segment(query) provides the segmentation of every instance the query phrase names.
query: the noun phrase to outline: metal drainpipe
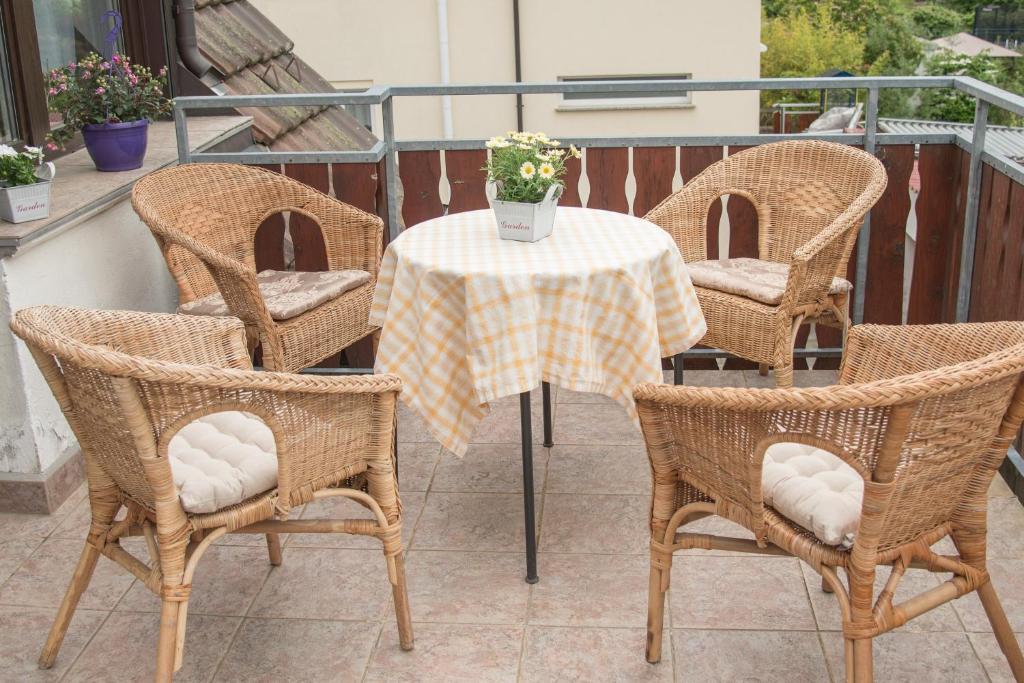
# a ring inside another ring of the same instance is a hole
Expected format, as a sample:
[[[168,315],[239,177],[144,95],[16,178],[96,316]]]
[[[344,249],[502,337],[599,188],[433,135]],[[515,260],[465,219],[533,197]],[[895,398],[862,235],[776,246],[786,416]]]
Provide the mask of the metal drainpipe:
[[[199,51],[195,25],[195,5],[194,0],[175,0],[175,22],[176,44],[180,58],[187,69],[201,79],[212,69],[212,65]]]
[[[448,7],[447,0],[437,0],[438,33],[440,58],[441,83],[446,85],[450,83],[450,66],[448,20]],[[441,99],[443,132],[445,139],[453,139],[452,101],[451,95],[443,95]]]
[[[522,83],[521,43],[520,30],[520,23],[519,0],[512,0],[513,11],[514,51],[515,83]],[[516,110],[517,130],[521,132],[524,130],[524,112],[523,95],[519,92],[516,96]]]

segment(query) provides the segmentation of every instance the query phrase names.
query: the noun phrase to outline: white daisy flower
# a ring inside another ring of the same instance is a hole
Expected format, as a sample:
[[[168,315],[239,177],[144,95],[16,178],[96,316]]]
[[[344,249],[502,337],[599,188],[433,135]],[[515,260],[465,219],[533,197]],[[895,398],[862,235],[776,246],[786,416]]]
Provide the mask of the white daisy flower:
[[[553,177],[555,173],[555,167],[550,163],[546,162],[541,164],[537,170],[537,171],[542,178],[549,179]]]
[[[537,171],[535,165],[531,162],[528,161],[523,163],[520,167],[520,174],[523,178],[528,180],[533,178]]]
[[[9,156],[16,156],[17,154],[13,147],[6,145],[0,144],[0,157]]]

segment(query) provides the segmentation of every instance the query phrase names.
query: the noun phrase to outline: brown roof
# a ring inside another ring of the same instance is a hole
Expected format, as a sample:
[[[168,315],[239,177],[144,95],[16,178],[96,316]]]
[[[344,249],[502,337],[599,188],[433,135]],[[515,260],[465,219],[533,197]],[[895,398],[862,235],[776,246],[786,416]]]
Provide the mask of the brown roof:
[[[196,0],[195,24],[200,51],[221,75],[223,94],[244,95],[329,92],[335,89],[329,82],[293,53],[294,43],[247,0]],[[240,108],[239,112],[254,117],[253,136],[256,142],[276,151],[304,151],[359,150],[371,148],[377,139],[342,107],[333,106]]]

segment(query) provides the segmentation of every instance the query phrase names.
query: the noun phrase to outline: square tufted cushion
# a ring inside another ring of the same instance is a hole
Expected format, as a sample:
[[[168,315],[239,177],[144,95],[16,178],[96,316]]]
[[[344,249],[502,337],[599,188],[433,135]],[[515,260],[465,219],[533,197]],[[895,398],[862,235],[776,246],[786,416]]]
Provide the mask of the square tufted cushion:
[[[368,282],[372,278],[369,272],[358,270],[307,272],[264,270],[257,275],[258,287],[273,320],[285,320],[295,317]],[[194,315],[228,316],[230,312],[222,295],[218,292],[180,306],[177,312]]]
[[[700,261],[686,264],[694,285],[705,288],[741,296],[770,305],[779,305],[784,294],[789,270],[789,265],[751,258],[736,258],[730,259]],[[848,292],[852,289],[852,284],[843,278],[833,277],[829,294],[838,294]]]
[[[784,442],[771,445],[766,451],[762,474],[763,500],[781,515],[810,531],[825,544],[851,548],[859,523],[863,493],[863,479],[854,469],[834,454],[816,447],[797,443]]]
[[[209,513],[227,507],[274,488],[277,483],[277,460],[275,439],[269,427],[254,414],[238,411],[223,411],[201,417],[181,428],[172,438],[168,446],[168,455],[174,481],[183,509],[191,513]]]

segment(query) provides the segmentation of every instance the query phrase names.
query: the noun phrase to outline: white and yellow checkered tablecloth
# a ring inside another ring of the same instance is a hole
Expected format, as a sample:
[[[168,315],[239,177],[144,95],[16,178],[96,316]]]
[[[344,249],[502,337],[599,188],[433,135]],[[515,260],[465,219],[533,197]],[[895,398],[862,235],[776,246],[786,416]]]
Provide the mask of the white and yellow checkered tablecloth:
[[[375,370],[399,375],[403,382],[402,400],[422,415],[435,438],[457,455],[464,454],[476,425],[489,412],[488,401],[534,389],[543,380],[568,389],[605,394],[621,403],[636,417],[631,392],[638,382],[663,382],[661,359],[688,349],[705,335],[706,324],[679,249],[667,232],[640,218],[599,210],[559,207],[552,236],[533,244],[499,239],[491,210],[466,212],[427,221],[405,231],[385,250],[369,321],[382,329]]]

